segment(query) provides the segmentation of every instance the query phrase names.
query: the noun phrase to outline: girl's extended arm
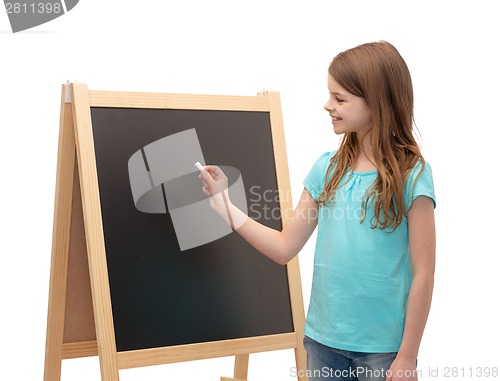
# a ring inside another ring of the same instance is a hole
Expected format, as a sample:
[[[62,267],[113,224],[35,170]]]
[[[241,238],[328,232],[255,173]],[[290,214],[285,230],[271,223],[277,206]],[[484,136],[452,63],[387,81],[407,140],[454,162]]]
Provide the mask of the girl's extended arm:
[[[430,308],[434,282],[435,260],[436,242],[434,216],[434,206],[431,199],[421,195],[415,199],[407,214],[408,222],[409,243],[412,274],[412,282],[408,299],[405,326],[402,342],[396,358],[391,367],[392,381],[403,379],[417,379],[412,377],[406,378],[397,377],[398,373],[405,374],[399,370],[415,369],[418,351]]]
[[[281,232],[268,227],[250,218],[230,202],[227,190],[227,178],[217,166],[207,166],[205,171],[201,172],[200,176],[203,184],[203,192],[210,197],[211,206],[224,219],[251,245],[257,250],[279,264],[286,264],[300,251],[314,230],[317,224],[318,205],[306,189],[304,189],[300,201],[292,216],[283,227]]]

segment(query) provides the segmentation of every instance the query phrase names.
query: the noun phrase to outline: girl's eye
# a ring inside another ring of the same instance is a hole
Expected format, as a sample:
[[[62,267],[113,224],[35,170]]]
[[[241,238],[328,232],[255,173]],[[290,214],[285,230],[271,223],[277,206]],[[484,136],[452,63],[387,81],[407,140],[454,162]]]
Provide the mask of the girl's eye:
[[[345,101],[343,99],[335,98],[335,99],[338,103],[342,103]]]

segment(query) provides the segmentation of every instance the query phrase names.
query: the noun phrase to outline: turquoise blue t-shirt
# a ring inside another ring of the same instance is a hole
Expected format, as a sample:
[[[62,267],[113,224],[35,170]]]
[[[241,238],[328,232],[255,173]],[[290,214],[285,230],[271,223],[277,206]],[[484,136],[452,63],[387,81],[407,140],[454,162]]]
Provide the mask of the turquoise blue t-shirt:
[[[340,349],[361,352],[398,352],[401,343],[405,321],[407,300],[411,282],[411,275],[407,218],[403,217],[401,225],[394,231],[370,228],[370,221],[374,214],[373,205],[367,209],[365,221],[360,224],[363,194],[372,186],[377,176],[377,170],[369,172],[358,172],[350,170],[341,180],[340,184],[346,183],[337,190],[334,202],[319,208],[317,240],[315,254],[313,280],[310,303],[305,328],[305,334],[324,345]],[[405,185],[404,203],[407,211],[417,196],[429,196],[435,204],[435,199],[431,167],[427,162],[415,184],[415,179],[421,168],[420,162],[412,170]],[[304,186],[316,201],[324,188],[326,172],[331,158],[335,152],[328,152],[319,157],[304,181]]]

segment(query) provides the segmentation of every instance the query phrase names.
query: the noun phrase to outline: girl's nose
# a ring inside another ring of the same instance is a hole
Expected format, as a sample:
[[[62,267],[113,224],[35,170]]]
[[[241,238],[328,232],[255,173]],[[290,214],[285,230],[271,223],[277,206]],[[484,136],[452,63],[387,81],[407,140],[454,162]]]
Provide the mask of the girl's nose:
[[[324,108],[327,112],[330,112],[334,110],[334,106],[332,102],[329,101],[325,103]]]

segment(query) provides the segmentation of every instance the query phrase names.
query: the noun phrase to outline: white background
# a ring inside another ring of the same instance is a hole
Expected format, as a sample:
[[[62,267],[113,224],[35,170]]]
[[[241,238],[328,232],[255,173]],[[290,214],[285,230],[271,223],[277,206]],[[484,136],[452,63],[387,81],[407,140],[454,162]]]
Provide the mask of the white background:
[[[423,154],[433,169],[437,199],[437,268],[433,305],[418,358],[423,380],[437,378],[428,376],[429,369],[437,369],[442,380],[447,367],[500,367],[498,294],[499,290],[497,167],[498,163],[500,64],[498,51],[500,30],[496,1],[398,1],[179,1],[82,0],[69,14],[26,32],[11,34],[6,13],[0,14],[0,49],[1,233],[0,248],[1,336],[0,378],[7,380],[42,380],[43,370],[61,83],[69,79],[87,83],[90,89],[157,92],[253,95],[263,87],[280,90],[294,204],[302,191],[302,181],[318,155],[335,148],[338,142],[323,106],[328,96],[326,81],[327,66],[336,53],[364,42],[384,39],[396,45],[412,72],[415,94],[415,119],[420,132]],[[233,358],[149,367],[120,371],[120,380],[215,380],[232,374]],[[250,381],[292,380],[289,368],[295,365],[292,349],[250,356]],[[98,380],[100,376],[97,358],[64,360],[62,380]],[[315,235],[299,255],[306,309],[310,293]]]

